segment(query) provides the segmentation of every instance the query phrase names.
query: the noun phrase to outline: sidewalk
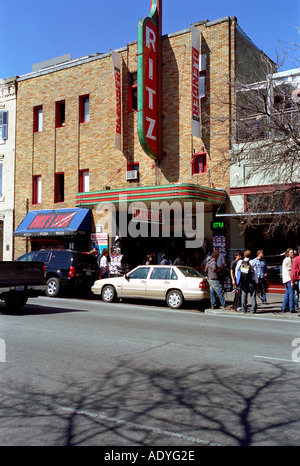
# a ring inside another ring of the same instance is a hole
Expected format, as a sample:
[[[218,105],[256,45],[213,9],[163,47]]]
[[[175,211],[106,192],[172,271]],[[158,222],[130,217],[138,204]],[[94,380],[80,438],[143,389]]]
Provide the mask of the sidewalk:
[[[267,304],[262,304],[260,298],[257,297],[257,310],[256,314],[251,314],[250,311],[251,308],[250,303],[250,298],[248,295],[248,300],[247,315],[262,315],[265,317],[269,316],[272,317],[277,316],[281,318],[290,319],[295,319],[300,321],[300,310],[296,310],[296,313],[284,312],[286,313],[281,312],[281,305],[283,300],[284,294],[271,293],[267,293]],[[206,309],[205,313],[211,314],[244,315],[240,312],[236,312],[233,310],[225,310],[221,309]],[[233,302],[234,292],[229,292],[225,294],[226,303],[229,305]]]

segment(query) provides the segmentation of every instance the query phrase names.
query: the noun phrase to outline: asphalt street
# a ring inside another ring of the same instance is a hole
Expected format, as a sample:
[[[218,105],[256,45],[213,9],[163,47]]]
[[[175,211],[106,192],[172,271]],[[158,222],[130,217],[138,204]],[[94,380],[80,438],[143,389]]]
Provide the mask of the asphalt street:
[[[297,315],[281,315],[278,311],[282,297],[275,296],[272,303],[260,309],[257,315],[240,315],[230,311],[209,310],[202,312],[190,308],[174,311],[161,304],[128,302],[106,304],[99,300],[62,299],[42,297],[30,300],[20,315],[0,315],[0,336],[2,344],[2,356],[0,364],[1,414],[0,445],[49,445],[182,446],[299,445],[299,423],[300,319]],[[5,312],[5,305],[0,303],[0,312]]]

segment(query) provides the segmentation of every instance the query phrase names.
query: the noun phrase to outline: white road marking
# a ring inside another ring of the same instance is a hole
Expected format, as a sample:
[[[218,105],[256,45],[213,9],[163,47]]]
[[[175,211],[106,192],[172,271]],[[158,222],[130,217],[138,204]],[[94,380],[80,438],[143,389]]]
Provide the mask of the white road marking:
[[[264,359],[273,360],[288,362],[295,363],[299,363],[300,361],[295,361],[291,359],[278,358],[274,357],[264,356],[255,355],[254,358]]]
[[[141,430],[148,431],[161,434],[166,436],[178,438],[186,441],[208,446],[225,446],[225,445],[218,443],[200,439],[198,438],[170,431],[159,428],[141,424],[138,424],[133,422],[120,419],[83,410],[76,410],[72,408],[56,405],[60,409],[65,412],[68,412],[73,414],[85,416],[96,419],[106,421],[112,422],[117,424],[135,428]]]

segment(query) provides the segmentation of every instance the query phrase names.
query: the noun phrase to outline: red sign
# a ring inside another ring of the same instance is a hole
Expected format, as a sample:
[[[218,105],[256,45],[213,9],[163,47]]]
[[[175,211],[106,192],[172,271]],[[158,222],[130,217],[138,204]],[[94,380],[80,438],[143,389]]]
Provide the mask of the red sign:
[[[116,97],[116,118],[115,139],[115,147],[119,150],[121,150],[121,59],[119,54],[113,51],[112,52],[112,56],[114,72],[115,81]]]
[[[191,26],[191,31],[192,53],[192,132],[193,136],[201,137],[200,116],[199,83],[199,62],[200,36],[200,32],[195,26]]]
[[[138,29],[138,132],[140,141],[143,148],[148,155],[156,160],[160,155],[160,60],[161,12],[161,0],[152,0],[150,16],[140,21]]]
[[[51,213],[38,213],[27,228],[28,230],[33,229],[64,229],[68,227],[76,212],[66,212],[62,213],[56,212]]]
[[[200,118],[199,109],[199,51],[197,50],[193,47],[192,50],[192,99],[193,115],[193,119],[197,120],[198,122]]]
[[[157,76],[157,53],[158,45],[157,34],[158,32],[156,27],[151,20],[150,20],[145,23],[144,34],[144,89],[145,94],[144,107],[145,131],[145,137],[150,148],[153,153],[157,154],[158,132],[158,117],[157,113],[158,105],[157,101],[158,97]]]

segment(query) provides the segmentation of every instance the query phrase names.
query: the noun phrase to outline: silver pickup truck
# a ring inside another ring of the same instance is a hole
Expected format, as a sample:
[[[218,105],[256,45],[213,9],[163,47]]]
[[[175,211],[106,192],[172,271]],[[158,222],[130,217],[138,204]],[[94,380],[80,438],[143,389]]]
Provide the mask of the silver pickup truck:
[[[0,261],[0,299],[4,301],[10,310],[17,311],[25,305],[29,297],[36,297],[43,294],[47,287],[45,283],[45,266],[43,262],[24,261],[20,262],[14,261]]]

